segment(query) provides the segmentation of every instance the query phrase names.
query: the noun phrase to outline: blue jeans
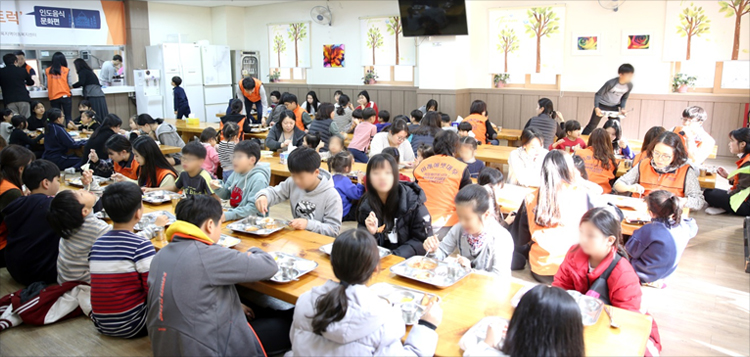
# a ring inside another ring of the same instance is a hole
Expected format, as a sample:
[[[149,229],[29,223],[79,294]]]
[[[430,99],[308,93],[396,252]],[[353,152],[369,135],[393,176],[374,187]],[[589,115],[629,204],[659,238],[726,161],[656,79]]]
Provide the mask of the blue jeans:
[[[261,123],[261,120],[263,116],[263,107],[261,101],[253,102],[248,99],[244,97],[245,108],[246,112],[246,116],[253,124],[257,124]],[[250,113],[254,104],[257,115],[257,119],[253,118]]]
[[[367,163],[369,159],[367,155],[362,151],[355,149],[351,148],[347,149],[351,152],[355,160],[355,162],[363,163]]]
[[[233,172],[232,170],[226,170],[224,171],[223,171],[222,175],[224,183],[226,183]]]

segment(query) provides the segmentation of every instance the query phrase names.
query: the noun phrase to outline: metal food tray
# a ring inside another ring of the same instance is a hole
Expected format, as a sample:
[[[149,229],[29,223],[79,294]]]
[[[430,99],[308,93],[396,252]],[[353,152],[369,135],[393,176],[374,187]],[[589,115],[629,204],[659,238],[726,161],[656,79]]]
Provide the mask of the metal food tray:
[[[437,261],[437,267],[431,270],[425,269],[414,268],[409,265],[425,258],[422,256],[414,256],[391,267],[390,271],[395,274],[402,277],[411,279],[440,288],[446,288],[460,281],[471,273],[462,267],[455,263],[451,263],[442,261]]]
[[[107,211],[102,210],[98,212],[97,212],[94,214],[96,218],[101,219],[109,219],[109,217],[106,212]]]
[[[78,177],[66,180],[68,185],[76,187],[83,188],[87,186],[82,183],[81,177]],[[109,181],[109,179],[103,177],[97,176],[93,176],[93,182],[94,182],[100,185],[105,182]]]
[[[143,201],[148,203],[155,204],[161,204],[171,202],[173,195],[178,195],[173,192],[164,190],[155,191],[147,192],[143,194]]]
[[[392,252],[388,249],[381,247],[378,246],[379,251],[380,259],[382,259],[392,254]],[[333,243],[329,243],[329,244],[324,245],[319,248],[320,251],[330,256],[332,249]]]
[[[273,277],[268,280],[279,283],[286,283],[298,280],[298,278],[312,271],[317,268],[318,264],[317,262],[299,257],[291,254],[280,252],[269,252],[270,255],[273,256],[275,261],[279,263],[284,259],[291,259],[294,263],[294,274],[291,276],[284,276],[282,271],[280,268]]]
[[[234,237],[228,235],[222,234],[220,239],[219,240],[216,244],[221,246],[225,248],[231,248],[239,244],[242,241],[238,238]]]
[[[234,231],[259,236],[267,236],[283,229],[288,225],[288,221],[279,219],[259,217],[249,217],[242,220],[231,223],[226,227]],[[269,229],[265,227],[270,224],[276,227]]]
[[[156,211],[144,214],[139,222],[134,226],[134,230],[142,231],[148,226],[153,224],[156,218],[162,215],[168,216],[168,221],[167,225],[170,225],[176,222],[176,217],[170,212],[162,210],[163,211]]]
[[[381,298],[385,300],[394,307],[398,307],[402,304],[413,302],[417,303],[418,309],[417,318],[413,321],[405,321],[406,325],[413,325],[417,323],[419,319],[424,315],[427,305],[431,301],[441,302],[441,298],[437,295],[418,290],[392,284],[383,282],[371,285],[369,289],[377,294]]]
[[[464,351],[480,343],[486,339],[487,330],[490,324],[495,324],[500,325],[505,324],[506,329],[509,323],[509,320],[498,316],[488,316],[483,318],[469,329],[461,338],[459,342],[459,347]],[[491,346],[497,349],[503,348],[504,340],[504,336],[497,346]],[[501,331],[495,331],[499,333]]]

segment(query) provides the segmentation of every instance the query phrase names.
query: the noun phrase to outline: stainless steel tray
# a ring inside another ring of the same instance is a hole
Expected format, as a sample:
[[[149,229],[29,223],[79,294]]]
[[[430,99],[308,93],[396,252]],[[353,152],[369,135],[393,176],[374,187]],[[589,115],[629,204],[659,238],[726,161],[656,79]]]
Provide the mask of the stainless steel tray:
[[[226,227],[236,232],[240,232],[253,235],[262,236],[267,236],[283,229],[288,225],[288,221],[279,219],[259,217],[249,217],[242,220],[231,223]],[[268,228],[269,226],[274,228]]]
[[[173,196],[179,196],[179,194],[170,191],[162,190],[147,192],[143,194],[143,201],[148,203],[155,204],[161,204],[171,202]]]
[[[170,212],[162,210],[163,211],[156,211],[144,214],[139,222],[134,226],[134,230],[142,231],[144,228],[153,225],[155,221],[158,216],[165,215],[168,217],[168,221],[167,225],[171,225],[176,221],[176,217]]]
[[[486,339],[487,329],[490,324],[504,325],[506,330],[510,320],[497,316],[486,316],[470,328],[461,338],[459,342],[459,347],[464,351],[472,347]],[[497,349],[503,348],[504,340],[504,336],[497,346],[492,346]]]
[[[411,279],[440,288],[446,288],[456,283],[467,276],[471,273],[457,264],[453,263],[438,261],[437,266],[433,269],[425,269],[415,268],[414,264],[419,262],[425,257],[421,256],[414,256],[391,267],[390,271],[399,276]]]
[[[332,249],[333,243],[329,243],[329,244],[324,245],[319,248],[320,251],[330,256]],[[387,249],[382,247],[378,247],[380,256],[380,260],[392,254],[392,252],[391,251]]]
[[[314,270],[318,266],[317,262],[299,257],[294,255],[281,252],[268,252],[272,255],[279,266],[279,271],[269,280],[278,283],[286,283],[298,280],[298,278]],[[284,267],[285,261],[290,264],[288,273]]]
[[[77,178],[68,179],[66,180],[68,185],[76,187],[83,188],[85,187],[82,182],[81,177],[75,177]],[[98,176],[93,176],[93,181],[100,185],[100,186],[108,182],[109,180],[110,179]]]
[[[220,239],[216,244],[221,246],[225,248],[231,248],[235,246],[241,242],[242,241],[238,238],[223,234],[222,234]]]
[[[440,302],[441,298],[436,295],[418,290],[382,282],[371,285],[369,289],[376,293],[379,297],[385,300],[394,307],[399,307],[404,304],[413,303],[417,304],[417,313],[406,319],[405,320],[406,325],[415,325],[423,315],[429,302],[433,301]]]

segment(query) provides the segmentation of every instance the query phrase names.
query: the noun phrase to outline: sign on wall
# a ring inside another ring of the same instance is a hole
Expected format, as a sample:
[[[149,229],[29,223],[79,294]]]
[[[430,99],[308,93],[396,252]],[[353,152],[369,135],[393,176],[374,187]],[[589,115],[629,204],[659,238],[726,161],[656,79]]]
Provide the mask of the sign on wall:
[[[0,42],[4,45],[126,45],[124,9],[124,3],[119,1],[68,1],[64,2],[56,1],[10,1],[2,0],[0,4]]]
[[[310,22],[298,22],[300,23],[268,24],[269,46],[270,60],[268,65],[272,68],[311,68]]]
[[[504,73],[527,74],[537,73],[558,74],[562,73],[562,60],[564,51],[565,35],[564,27],[565,21],[565,6],[548,6],[544,7],[498,8],[489,10],[489,35],[490,73]]]
[[[374,65],[381,66],[399,65],[414,66],[416,62],[416,56],[415,43],[413,38],[404,38],[402,34],[402,24],[399,16],[389,16],[387,17],[378,17],[364,18],[360,19],[361,29],[362,45],[361,49],[363,66],[370,66]]]

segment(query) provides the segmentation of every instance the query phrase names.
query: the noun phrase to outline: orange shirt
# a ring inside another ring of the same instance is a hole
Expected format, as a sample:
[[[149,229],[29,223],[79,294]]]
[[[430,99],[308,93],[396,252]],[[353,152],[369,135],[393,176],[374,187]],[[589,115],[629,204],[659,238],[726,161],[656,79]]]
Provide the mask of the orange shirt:
[[[487,144],[486,129],[487,122],[487,118],[479,114],[471,114],[465,118],[464,117],[464,121],[470,123],[472,126],[472,131],[474,134],[476,140],[484,144]]]
[[[260,80],[256,78],[253,78],[254,82],[255,82],[255,86],[252,92],[247,92],[243,86],[242,85],[242,80],[244,79],[240,79],[239,83],[239,87],[241,91],[246,98],[252,102],[256,102],[261,101],[260,91],[260,87],[262,84]]]
[[[424,160],[415,168],[413,172],[415,180],[424,191],[427,198],[425,205],[429,212],[434,226],[454,226],[458,221],[454,200],[459,190],[464,171],[468,165],[456,159],[445,155],[435,155]]]
[[[683,165],[674,172],[661,174],[655,171],[655,170],[649,161],[643,161],[641,166],[639,164],[639,184],[644,187],[645,190],[643,194],[645,196],[654,191],[659,190],[665,190],[671,192],[679,197],[684,197],[684,190],[687,171],[690,169],[690,165]]]
[[[50,100],[53,100],[61,98],[65,96],[70,97],[72,93],[68,84],[68,78],[69,70],[67,67],[61,66],[61,75],[55,75],[50,73],[51,67],[46,68],[45,71],[47,79],[48,96]]]
[[[617,168],[616,163],[610,163],[610,169],[605,169],[600,161],[594,157],[593,148],[586,148],[575,152],[576,155],[580,156],[583,160],[585,165],[589,180],[599,185],[604,191],[604,193],[609,193],[613,190],[610,182],[615,178],[614,170]]]

